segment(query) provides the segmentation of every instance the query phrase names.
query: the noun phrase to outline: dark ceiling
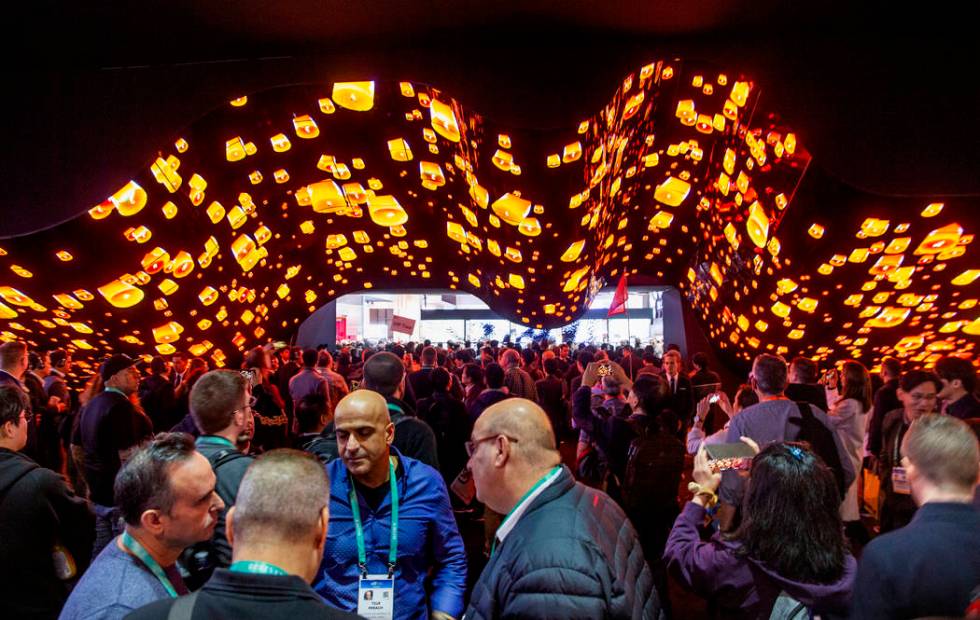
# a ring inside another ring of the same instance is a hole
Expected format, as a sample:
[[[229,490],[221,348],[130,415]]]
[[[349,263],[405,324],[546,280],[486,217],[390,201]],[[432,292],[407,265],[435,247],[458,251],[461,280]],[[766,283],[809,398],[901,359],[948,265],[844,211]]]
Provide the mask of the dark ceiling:
[[[980,43],[954,4],[934,3],[913,10],[885,2],[802,2],[703,0],[683,3],[606,1],[525,2],[429,1],[275,1],[204,2],[155,0],[136,3],[89,2],[81,3],[33,2],[7,10],[4,148],[0,165],[0,237],[44,228],[89,209],[141,170],[193,120],[233,97],[278,85],[356,79],[404,79],[436,85],[474,109],[501,123],[531,128],[569,126],[604,106],[624,75],[653,58],[678,57],[709,61],[726,71],[743,72],[761,85],[766,108],[780,111],[823,169],[853,186],[876,193],[899,195],[980,195],[980,122],[980,88],[975,69]]]

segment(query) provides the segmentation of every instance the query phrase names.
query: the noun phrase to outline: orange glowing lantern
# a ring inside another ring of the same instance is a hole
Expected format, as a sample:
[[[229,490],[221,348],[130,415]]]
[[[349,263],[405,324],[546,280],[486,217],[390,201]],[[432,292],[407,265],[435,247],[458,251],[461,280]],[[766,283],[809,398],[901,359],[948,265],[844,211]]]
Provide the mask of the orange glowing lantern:
[[[929,255],[938,254],[954,247],[957,245],[964,230],[957,223],[953,223],[941,228],[931,231],[914,252],[915,255]]]
[[[302,139],[312,139],[318,137],[320,133],[319,129],[315,121],[308,115],[301,115],[303,116],[294,117],[293,120],[294,129],[297,136]]]
[[[121,278],[97,288],[98,292],[112,305],[118,308],[128,308],[133,306],[142,301],[144,294],[142,290],[126,282]],[[0,295],[2,295],[2,290],[0,290]]]
[[[580,240],[572,243],[565,251],[559,259],[563,262],[575,262],[579,257],[585,245],[585,240]]]
[[[291,143],[286,134],[280,133],[271,137],[270,140],[272,147],[275,152],[283,152],[288,151],[291,147]]]
[[[654,195],[654,199],[663,204],[673,207],[679,206],[686,198],[690,191],[691,187],[689,182],[670,176],[655,188]]]
[[[219,297],[219,292],[214,288],[210,286],[207,286],[199,293],[198,298],[204,306],[209,306],[217,301]]]
[[[921,216],[925,218],[933,217],[939,214],[942,210],[944,206],[944,203],[931,203],[925,207],[925,209],[921,212]]]
[[[570,163],[578,160],[582,154],[582,146],[580,142],[576,142],[566,145],[563,149],[562,159],[563,163]]]
[[[539,220],[533,217],[527,217],[522,220],[518,226],[518,230],[521,234],[532,237],[538,236],[541,232],[541,228]]]
[[[408,221],[408,215],[393,195],[382,195],[368,198],[367,203],[370,217],[374,222],[380,226],[391,227],[401,225]]]
[[[510,225],[517,226],[521,223],[531,210],[532,206],[531,202],[511,193],[507,193],[495,201],[491,206],[492,211],[502,220]]]
[[[177,341],[184,329],[177,321],[171,321],[170,322],[152,329],[153,336],[155,341],[160,344],[168,344]]]
[[[450,105],[446,104],[435,99],[430,101],[430,120],[432,128],[440,135],[452,142],[460,142],[460,132],[457,120],[454,112]]]
[[[762,205],[757,201],[750,206],[749,215],[746,221],[746,226],[747,232],[750,238],[757,247],[762,248],[766,246],[769,229],[769,220]]]
[[[240,161],[244,159],[247,155],[244,142],[240,136],[236,136],[236,137],[226,141],[226,160],[230,162]]]
[[[163,248],[157,247],[145,254],[141,262],[142,269],[150,274],[154,274],[162,270],[168,264],[170,259],[169,254]]]
[[[180,161],[175,156],[171,155],[166,160],[159,156],[151,166],[151,172],[157,182],[163,185],[170,193],[174,193],[180,187],[182,180],[177,171],[180,165]]]
[[[483,187],[477,183],[470,184],[469,192],[470,196],[477,205],[484,209],[488,208],[489,200],[489,192]]]
[[[168,270],[172,273],[175,278],[182,278],[190,274],[194,268],[194,262],[192,257],[187,251],[180,251],[174,258],[168,267]]]
[[[966,286],[974,282],[980,275],[980,269],[969,269],[960,274],[951,281],[953,285],[962,286]]]
[[[331,99],[340,107],[354,111],[368,111],[373,107],[374,99],[375,85],[373,81],[362,81],[358,82],[337,82],[333,86]]]
[[[404,139],[400,138],[389,140],[387,142],[388,149],[391,157],[394,161],[405,162],[412,160],[413,155],[409,145]]]
[[[121,216],[130,216],[134,215],[143,209],[147,201],[147,195],[145,190],[134,181],[131,181],[110,197],[109,200]]]
[[[885,308],[876,316],[865,323],[865,327],[882,328],[887,328],[894,327],[905,321],[911,311],[909,308],[902,308],[889,306]]]
[[[347,202],[340,188],[335,181],[328,179],[309,185],[309,190],[313,211],[319,213],[333,213],[348,206]]]
[[[434,190],[445,185],[446,181],[443,171],[440,165],[434,162],[420,161],[420,175],[423,187],[427,189]]]

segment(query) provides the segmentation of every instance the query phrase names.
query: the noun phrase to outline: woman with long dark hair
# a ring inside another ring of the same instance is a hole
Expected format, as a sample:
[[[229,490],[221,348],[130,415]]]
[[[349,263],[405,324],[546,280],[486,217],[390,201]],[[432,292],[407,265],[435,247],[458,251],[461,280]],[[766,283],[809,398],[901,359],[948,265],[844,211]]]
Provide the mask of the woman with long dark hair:
[[[756,455],[752,461],[748,486],[743,502],[743,519],[739,528],[731,535],[715,534],[707,543],[700,540],[697,527],[704,521],[706,507],[714,504],[722,475],[712,470],[704,448],[695,457],[692,488],[695,494],[678,517],[671,532],[664,557],[671,573],[687,588],[708,599],[718,617],[743,618],[770,618],[775,608],[777,616],[791,617],[784,609],[803,608],[824,618],[847,615],[857,565],[846,545],[839,511],[840,498],[833,472],[803,443],[775,443]]]
[[[846,361],[842,366],[840,396],[829,406],[828,419],[845,449],[855,472],[861,472],[864,448],[866,416],[872,405],[872,395],[870,374],[863,365],[855,361]],[[856,537],[863,543],[867,542],[866,534],[862,535],[863,529],[860,523],[858,488],[860,476],[856,476],[855,480],[848,489],[840,508],[842,518],[846,525],[849,536]]]
[[[247,353],[243,369],[251,371],[252,393],[255,403],[253,408],[255,425],[251,446],[253,452],[260,453],[289,445],[289,422],[285,410],[285,404],[271,378],[271,370],[268,351],[261,347],[256,347]]]

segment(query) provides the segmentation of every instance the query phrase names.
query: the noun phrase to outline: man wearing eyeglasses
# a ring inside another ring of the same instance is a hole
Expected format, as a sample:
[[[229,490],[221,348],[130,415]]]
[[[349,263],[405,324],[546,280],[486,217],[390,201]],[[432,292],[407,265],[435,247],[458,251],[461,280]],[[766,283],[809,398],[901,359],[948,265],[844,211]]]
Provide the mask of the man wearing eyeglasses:
[[[884,533],[908,525],[917,510],[911,494],[911,488],[908,481],[906,468],[902,466],[902,442],[907,431],[915,420],[936,410],[938,392],[943,388],[938,376],[929,371],[911,370],[901,376],[897,393],[903,407],[886,413],[882,425],[882,444],[879,456],[881,492],[884,497],[880,513],[880,532]]]
[[[192,575],[187,584],[193,589],[207,580],[216,567],[229,567],[232,557],[231,547],[226,536],[225,512],[235,504],[240,484],[254,458],[238,450],[238,446],[248,444],[254,429],[250,375],[232,370],[214,370],[203,375],[192,388],[189,402],[191,415],[202,435],[195,441],[197,450],[208,460],[217,479],[216,491],[226,508],[221,512],[211,540],[192,546],[184,556],[185,564]]]
[[[0,564],[0,606],[12,617],[56,618],[68,594],[66,579],[72,576],[68,570],[60,571],[52,559],[54,553],[67,564],[69,558],[77,563],[75,573],[80,572],[88,562],[94,531],[94,517],[85,500],[76,496],[57,473],[42,467],[20,452],[26,444],[28,429],[32,416],[27,410],[28,399],[19,387],[3,385],[0,389],[0,558],[8,559]]]
[[[463,544],[451,509],[446,485],[438,471],[422,462],[406,456],[391,444],[402,427],[393,425],[385,397],[364,388],[350,393],[337,404],[334,420],[339,458],[326,465],[331,482],[330,501],[330,523],[321,566],[313,587],[329,605],[367,617],[406,620],[444,620],[460,617],[463,607],[467,565]]]
[[[478,498],[494,511],[506,515],[496,533],[489,561],[475,586],[466,615],[467,620],[514,617],[646,619],[658,617],[661,605],[634,529],[620,508],[605,493],[576,482],[568,469],[561,464],[549,418],[536,403],[515,397],[488,407],[478,419],[466,446]]]

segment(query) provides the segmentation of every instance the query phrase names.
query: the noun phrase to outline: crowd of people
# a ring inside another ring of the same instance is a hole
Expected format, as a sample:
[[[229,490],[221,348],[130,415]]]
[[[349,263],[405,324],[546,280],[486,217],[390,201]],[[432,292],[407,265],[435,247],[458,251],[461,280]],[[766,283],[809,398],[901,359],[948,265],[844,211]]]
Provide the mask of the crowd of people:
[[[0,618],[190,618],[349,617],[448,620],[462,618],[686,618],[694,600],[710,618],[864,618],[980,617],[980,453],[976,369],[969,360],[946,356],[926,371],[886,357],[875,374],[854,360],[821,367],[814,360],[759,354],[744,385],[719,374],[702,352],[685,361],[679,348],[497,343],[351,345],[338,348],[259,347],[247,352],[241,370],[211,369],[206,360],[178,353],[169,358],[109,355],[84,383],[75,386],[67,351],[31,351],[23,341],[0,344],[0,556]]]

